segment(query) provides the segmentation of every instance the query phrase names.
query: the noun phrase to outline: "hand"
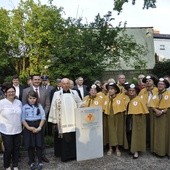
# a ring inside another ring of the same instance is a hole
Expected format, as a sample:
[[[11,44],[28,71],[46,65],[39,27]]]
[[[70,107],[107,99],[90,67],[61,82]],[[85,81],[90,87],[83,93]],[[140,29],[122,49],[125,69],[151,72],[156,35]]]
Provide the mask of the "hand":
[[[163,113],[167,113],[167,110],[169,109],[164,109]]]
[[[158,117],[162,115],[163,114],[161,110],[156,110],[155,113],[156,116]]]
[[[36,128],[34,127],[30,127],[29,125],[28,130],[33,132]]]
[[[33,131],[33,133],[37,133],[41,131],[41,127],[37,127],[39,128],[35,128]]]

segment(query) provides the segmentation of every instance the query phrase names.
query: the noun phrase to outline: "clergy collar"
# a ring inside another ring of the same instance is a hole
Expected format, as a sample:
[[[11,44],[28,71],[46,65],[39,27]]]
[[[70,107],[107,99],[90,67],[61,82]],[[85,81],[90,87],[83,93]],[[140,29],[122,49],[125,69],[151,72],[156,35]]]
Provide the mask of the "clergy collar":
[[[64,90],[63,88],[63,93],[71,93],[69,89],[68,90]]]

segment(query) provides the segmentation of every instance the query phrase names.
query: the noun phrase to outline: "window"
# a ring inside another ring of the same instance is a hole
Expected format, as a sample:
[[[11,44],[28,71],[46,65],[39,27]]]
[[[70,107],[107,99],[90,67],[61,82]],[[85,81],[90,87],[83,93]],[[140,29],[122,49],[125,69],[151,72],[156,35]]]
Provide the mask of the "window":
[[[160,45],[160,50],[165,50],[165,45]]]

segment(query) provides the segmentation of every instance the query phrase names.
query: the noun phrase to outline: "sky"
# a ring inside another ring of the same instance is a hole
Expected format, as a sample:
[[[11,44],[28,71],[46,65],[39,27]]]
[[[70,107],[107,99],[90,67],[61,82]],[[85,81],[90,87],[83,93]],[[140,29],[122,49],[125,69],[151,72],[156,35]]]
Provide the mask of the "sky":
[[[129,3],[126,3],[123,7],[123,11],[118,15],[117,16],[117,12],[113,12],[113,18],[115,18],[116,19],[112,22],[113,26],[117,26],[119,22],[123,21],[122,22],[122,23],[127,22],[127,27],[152,27],[157,30],[159,30],[161,34],[170,34],[170,23],[168,20],[170,5],[170,1],[168,0],[157,0],[156,4],[157,8],[151,8],[147,10],[142,9],[144,0],[136,0],[136,5],[132,5],[131,2],[133,0],[129,0]],[[114,0],[53,0],[53,5],[55,5],[58,7],[62,7],[64,8],[64,12],[63,17],[67,18],[68,17],[78,18],[81,17],[83,18],[83,22],[89,23],[93,21],[94,21],[95,16],[99,13],[101,16],[105,15],[109,11],[113,11],[113,6]],[[21,0],[0,0],[0,7],[2,7],[8,9],[12,9],[17,7],[18,3]],[[43,4],[48,3],[48,0],[41,0],[42,5]]]

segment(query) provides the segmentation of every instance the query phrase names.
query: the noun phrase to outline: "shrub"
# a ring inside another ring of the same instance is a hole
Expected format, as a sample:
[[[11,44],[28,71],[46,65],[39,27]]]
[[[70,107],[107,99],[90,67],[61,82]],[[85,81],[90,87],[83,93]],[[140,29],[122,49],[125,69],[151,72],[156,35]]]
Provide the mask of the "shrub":
[[[156,63],[154,68],[153,69],[153,74],[157,75],[159,77],[164,77],[166,75],[170,75],[170,60],[165,60],[167,61],[164,61]]]

